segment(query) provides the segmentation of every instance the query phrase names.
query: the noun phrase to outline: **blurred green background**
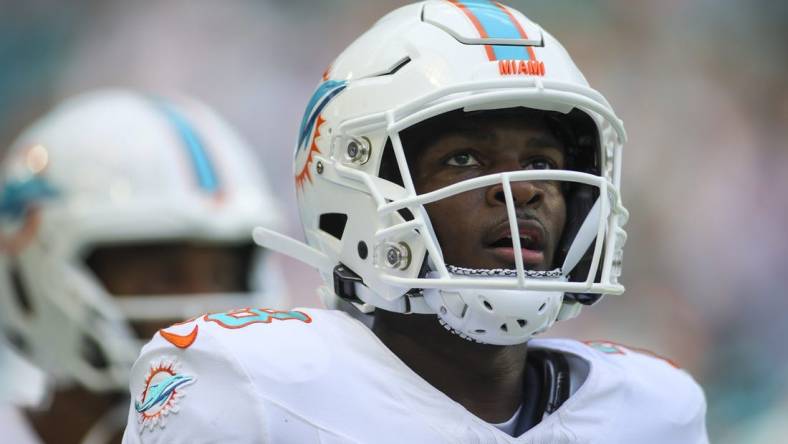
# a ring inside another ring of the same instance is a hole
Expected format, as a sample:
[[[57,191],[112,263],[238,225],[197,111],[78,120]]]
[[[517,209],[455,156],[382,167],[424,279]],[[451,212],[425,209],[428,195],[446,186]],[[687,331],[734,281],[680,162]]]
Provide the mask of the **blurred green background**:
[[[713,443],[777,443],[788,434],[788,345],[788,307],[785,253],[788,249],[788,146],[788,2],[729,0],[667,0],[647,2],[620,0],[509,1],[557,37],[567,48],[594,87],[604,93],[626,123],[631,140],[625,148],[623,198],[632,214],[623,277],[629,291],[622,297],[610,297],[578,318],[549,332],[584,339],[607,339],[646,348],[674,359],[694,375],[704,387],[709,401],[708,426]],[[324,69],[345,46],[383,14],[405,2],[332,0],[244,1],[0,1],[0,155],[22,128],[62,98],[96,87],[125,86],[158,93],[183,92],[202,99],[229,119],[256,148],[270,183],[280,190],[293,235],[300,236],[291,175],[292,148],[303,108]],[[312,271],[282,257],[298,305],[319,305],[314,289],[320,278]]]

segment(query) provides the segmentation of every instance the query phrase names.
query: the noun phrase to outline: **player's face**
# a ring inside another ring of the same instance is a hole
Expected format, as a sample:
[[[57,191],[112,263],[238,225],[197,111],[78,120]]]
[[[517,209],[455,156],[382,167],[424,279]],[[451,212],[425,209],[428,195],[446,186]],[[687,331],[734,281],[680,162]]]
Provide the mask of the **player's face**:
[[[91,261],[97,274],[109,293],[117,296],[130,295],[154,295],[241,292],[246,289],[247,265],[245,247],[179,244],[156,244],[148,245],[119,246],[99,249]]]
[[[461,181],[485,175],[508,171],[564,168],[564,147],[544,123],[523,121],[512,117],[477,121],[443,133],[421,148],[413,166],[414,185],[419,193],[429,192]],[[502,184],[470,191],[427,205],[427,211],[437,235],[447,264],[472,268],[515,268],[514,252]],[[553,268],[553,260],[566,221],[566,206],[560,183],[551,181],[511,182],[518,221],[524,262],[527,269],[544,270]]]
[[[179,243],[166,244],[136,245],[104,247],[96,250],[91,256],[88,263],[109,294],[116,297],[131,296],[146,296],[187,295],[213,293],[235,293],[248,291],[248,277],[251,249],[247,246],[211,245],[199,245]],[[150,338],[157,330],[181,319],[175,319],[170,321],[154,322],[138,322],[133,326],[141,338]]]

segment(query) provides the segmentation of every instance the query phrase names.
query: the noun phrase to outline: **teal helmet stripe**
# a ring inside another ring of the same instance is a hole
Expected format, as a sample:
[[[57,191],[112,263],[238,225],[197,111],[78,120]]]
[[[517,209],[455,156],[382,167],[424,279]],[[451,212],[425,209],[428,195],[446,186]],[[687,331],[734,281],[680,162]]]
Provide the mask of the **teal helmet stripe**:
[[[309,134],[319,115],[322,111],[334,97],[345,89],[348,81],[327,80],[319,85],[308,102],[300,127],[296,154],[306,148],[308,138]]]
[[[215,193],[219,191],[220,185],[217,173],[199,136],[192,125],[188,121],[173,105],[162,99],[156,99],[155,101],[158,107],[178,133],[189,156],[195,171],[200,188],[209,193]]]
[[[488,0],[467,0],[459,1],[476,17],[487,34],[489,38],[518,39],[525,38],[521,33],[514,21],[513,17],[507,14],[501,5]],[[498,60],[506,59],[525,60],[530,60],[529,54],[524,46],[492,45],[495,55]]]

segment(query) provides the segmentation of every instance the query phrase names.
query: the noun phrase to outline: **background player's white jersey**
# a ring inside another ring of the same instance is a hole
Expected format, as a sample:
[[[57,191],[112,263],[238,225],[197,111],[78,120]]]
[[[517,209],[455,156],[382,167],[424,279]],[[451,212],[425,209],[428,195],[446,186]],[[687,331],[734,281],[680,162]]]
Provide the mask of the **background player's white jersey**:
[[[18,444],[42,444],[25,418],[21,410],[10,404],[4,404],[0,403],[0,432],[3,442]]]
[[[0,342],[0,382],[0,425],[0,441],[18,444],[40,444],[40,441],[23,414],[22,407],[37,407],[42,401],[45,394],[46,381],[43,373],[9,348],[5,343]]]
[[[529,347],[546,348],[565,353],[572,367],[573,395],[556,411],[520,437],[509,436],[474,415],[423,380],[387,349],[367,327],[340,311],[301,309],[287,312],[249,308],[225,314],[210,314],[160,331],[145,348],[135,364],[130,385],[132,400],[124,443],[201,443],[205,442],[326,444],[351,443],[526,443],[530,444],[595,443],[706,444],[705,401],[701,390],[688,374],[657,358],[608,343],[585,344],[568,340],[532,340]]]
[[[15,351],[0,338],[0,382],[0,405],[7,403],[22,407],[38,407],[46,401],[47,389],[49,382],[46,374],[28,360]]]

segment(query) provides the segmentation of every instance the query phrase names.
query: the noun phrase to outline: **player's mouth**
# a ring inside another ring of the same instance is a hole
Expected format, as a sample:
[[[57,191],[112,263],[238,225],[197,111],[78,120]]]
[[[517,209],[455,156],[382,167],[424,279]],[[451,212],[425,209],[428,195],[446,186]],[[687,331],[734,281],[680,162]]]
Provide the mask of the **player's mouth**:
[[[545,257],[544,251],[545,247],[545,232],[541,224],[531,218],[527,220],[518,220],[519,238],[524,265],[530,269],[536,268],[544,263]],[[504,225],[492,231],[490,236],[487,236],[486,249],[491,252],[496,261],[506,267],[511,269],[515,268],[515,250],[508,219]]]

